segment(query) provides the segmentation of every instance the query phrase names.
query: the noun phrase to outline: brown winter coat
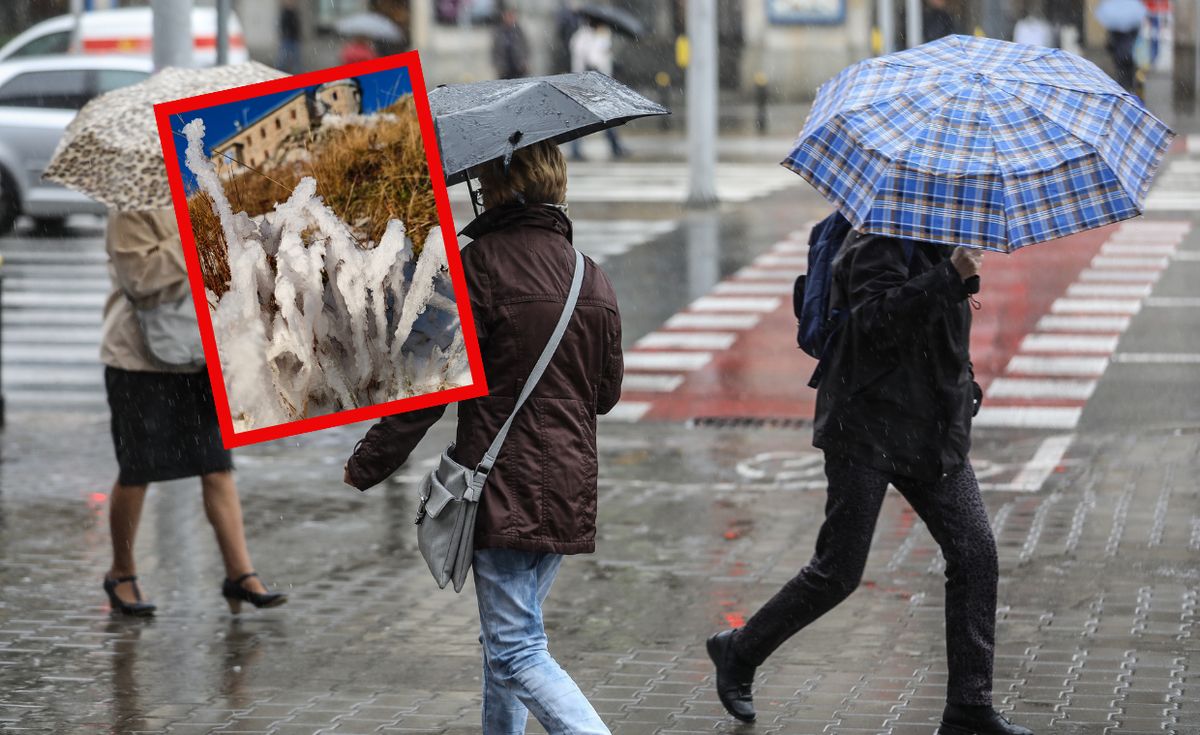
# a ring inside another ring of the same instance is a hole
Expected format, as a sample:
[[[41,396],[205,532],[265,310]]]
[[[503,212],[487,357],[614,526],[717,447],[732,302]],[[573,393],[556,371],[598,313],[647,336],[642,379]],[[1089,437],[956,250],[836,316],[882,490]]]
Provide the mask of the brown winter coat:
[[[482,493],[475,538],[477,548],[505,548],[568,554],[594,551],[597,498],[596,415],[608,412],[618,401],[623,373],[620,320],[615,295],[607,276],[587,258],[585,279],[569,328],[540,382],[518,415]],[[475,241],[462,251],[463,266],[490,395],[460,404],[454,458],[464,466],[475,467],[510,413],[514,402],[556,325],[569,290],[574,264],[570,220],[555,207],[512,205],[491,209],[462,231]],[[370,429],[347,464],[350,481],[365,490],[386,478],[403,464],[430,426],[444,413],[444,406],[387,417]]]
[[[165,365],[151,356],[145,342],[130,299],[135,299],[140,307],[149,308],[164,302],[182,299],[190,295],[183,250],[174,210],[166,208],[146,211],[109,210],[105,243],[109,260],[108,267],[112,288],[105,303],[101,348],[101,362],[109,366],[131,371],[172,372],[197,372],[193,367],[182,368]]]

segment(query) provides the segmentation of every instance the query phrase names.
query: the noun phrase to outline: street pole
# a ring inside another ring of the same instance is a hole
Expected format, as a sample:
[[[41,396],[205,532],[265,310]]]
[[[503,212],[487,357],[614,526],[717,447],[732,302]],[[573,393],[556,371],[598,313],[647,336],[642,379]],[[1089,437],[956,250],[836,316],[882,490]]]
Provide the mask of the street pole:
[[[218,66],[228,65],[229,61],[229,21],[231,13],[231,0],[217,0],[216,5],[217,27],[217,53],[216,62]]]
[[[923,28],[922,5],[921,0],[906,0],[906,45],[908,49],[923,44]]]
[[[690,0],[687,4],[687,30],[690,50],[686,79],[687,109],[687,137],[689,156],[689,191],[687,202],[688,207],[710,207],[719,202],[715,188],[717,117],[717,59],[718,55],[715,0]]]
[[[1192,10],[1193,27],[1192,32],[1193,72],[1192,83],[1193,105],[1194,114],[1200,115],[1200,0],[1195,0]]]
[[[169,66],[176,67],[193,67],[193,43],[191,23],[193,0],[152,0],[152,38],[153,60],[155,69],[161,69]]]
[[[82,35],[81,31],[82,17],[85,9],[84,4],[84,0],[71,0],[70,5],[70,11],[73,18],[73,25],[70,38],[70,53],[80,53],[82,49]]]
[[[883,56],[895,52],[895,15],[894,0],[877,0],[877,8],[878,24],[881,36],[881,52]]]
[[[429,42],[433,22],[432,11],[432,3],[421,1],[409,4],[410,10],[410,29],[409,48],[418,50],[426,46]],[[435,77],[429,66],[423,66],[423,70],[427,83]],[[422,64],[429,64],[431,59],[422,59]]]

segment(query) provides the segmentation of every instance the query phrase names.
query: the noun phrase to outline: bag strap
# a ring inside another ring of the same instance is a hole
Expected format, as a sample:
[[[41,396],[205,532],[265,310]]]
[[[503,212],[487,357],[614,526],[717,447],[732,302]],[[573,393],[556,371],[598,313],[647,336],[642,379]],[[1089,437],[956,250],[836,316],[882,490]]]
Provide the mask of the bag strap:
[[[575,250],[575,268],[570,290],[557,324],[544,349],[532,370],[506,422],[500,429],[472,475],[469,487],[465,497],[472,501],[477,501],[489,474],[501,450],[517,414],[540,380],[557,349],[567,329],[581,291],[585,268],[585,262],[582,253]]]

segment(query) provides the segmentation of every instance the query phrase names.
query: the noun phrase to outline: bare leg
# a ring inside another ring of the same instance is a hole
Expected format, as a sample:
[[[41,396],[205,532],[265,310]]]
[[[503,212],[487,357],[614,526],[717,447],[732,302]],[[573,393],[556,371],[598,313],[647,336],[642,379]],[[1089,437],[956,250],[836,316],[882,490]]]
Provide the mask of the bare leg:
[[[254,570],[245,540],[241,505],[232,471],[210,473],[202,476],[203,497],[206,516],[213,527],[226,569],[226,576],[230,579],[235,579]],[[257,577],[251,577],[242,583],[243,587],[251,592],[266,593],[266,588]]]
[[[148,485],[124,485],[118,482],[113,487],[110,503],[109,521],[113,552],[113,562],[106,576],[111,579],[136,575],[136,565],[134,557],[134,545]],[[122,601],[133,603],[136,599],[131,581],[116,586],[117,595]]]

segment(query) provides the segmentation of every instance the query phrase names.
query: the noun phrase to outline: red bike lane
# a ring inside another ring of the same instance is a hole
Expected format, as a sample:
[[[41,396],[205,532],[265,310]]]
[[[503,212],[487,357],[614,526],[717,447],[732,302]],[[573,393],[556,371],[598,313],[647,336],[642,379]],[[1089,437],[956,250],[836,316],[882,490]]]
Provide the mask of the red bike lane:
[[[1016,371],[1016,376],[1003,380],[980,422],[1041,428],[1071,428],[1131,315],[1144,297],[1189,224],[1139,219],[1028,247],[1011,254],[987,253],[984,258],[979,307],[974,313],[971,350],[976,376],[986,392],[1000,376]],[[806,386],[816,362],[796,347],[791,298],[792,279],[806,269],[807,229],[802,227],[640,340],[627,354],[626,385],[616,419],[674,421],[718,419],[784,421],[807,420],[813,417],[815,391]]]

